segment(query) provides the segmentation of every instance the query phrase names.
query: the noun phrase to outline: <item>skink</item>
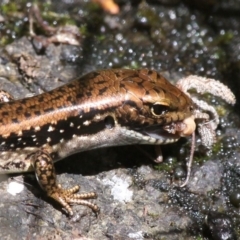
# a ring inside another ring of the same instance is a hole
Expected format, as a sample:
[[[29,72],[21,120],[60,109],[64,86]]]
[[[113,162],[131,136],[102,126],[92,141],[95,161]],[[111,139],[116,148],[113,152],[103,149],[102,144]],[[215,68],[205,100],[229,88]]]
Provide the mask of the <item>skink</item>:
[[[155,71],[145,69],[137,70],[118,69],[96,71],[88,74],[54,90],[32,97],[14,101],[7,93],[1,92],[0,117],[0,173],[5,174],[30,171],[34,171],[40,185],[46,192],[48,196],[54,199],[62,205],[70,215],[74,215],[69,203],[76,203],[86,205],[95,211],[99,210],[98,206],[84,199],[97,197],[95,193],[77,194],[78,186],[68,189],[63,189],[57,182],[53,163],[74,153],[102,147],[136,144],[151,144],[158,145],[171,143],[177,141],[183,134],[181,128],[175,131],[168,130],[175,124],[180,126],[187,119],[192,116],[194,109],[194,104],[188,96]]]

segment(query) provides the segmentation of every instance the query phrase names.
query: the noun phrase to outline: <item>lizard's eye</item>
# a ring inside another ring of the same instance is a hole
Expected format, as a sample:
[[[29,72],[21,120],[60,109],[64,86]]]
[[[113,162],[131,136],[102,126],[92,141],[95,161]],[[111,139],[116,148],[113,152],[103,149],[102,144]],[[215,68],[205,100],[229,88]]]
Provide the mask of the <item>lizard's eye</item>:
[[[151,111],[154,116],[159,116],[168,112],[169,108],[170,107],[159,103],[156,103],[152,105]]]

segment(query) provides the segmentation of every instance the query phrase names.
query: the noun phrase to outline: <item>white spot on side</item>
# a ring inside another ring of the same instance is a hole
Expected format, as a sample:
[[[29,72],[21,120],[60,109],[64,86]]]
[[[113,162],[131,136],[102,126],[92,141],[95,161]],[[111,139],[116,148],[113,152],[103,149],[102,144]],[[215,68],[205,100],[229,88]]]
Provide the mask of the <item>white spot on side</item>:
[[[60,133],[63,133],[64,131],[64,129],[60,129]]]
[[[80,125],[76,128],[79,129],[80,129],[81,126]]]
[[[11,144],[10,147],[14,147],[14,144]]]
[[[10,136],[10,133],[2,135],[3,138],[6,138]]]
[[[74,127],[74,123],[72,121],[70,124],[70,127]]]
[[[34,138],[37,136],[35,135],[30,136],[33,138]]]
[[[48,129],[48,132],[51,132],[55,130],[55,129],[51,124]]]
[[[40,126],[36,126],[35,129],[35,131],[40,131],[41,127],[40,129]]]
[[[84,116],[80,115],[79,118],[82,118]]]
[[[74,138],[78,136],[75,134],[72,135],[73,139]]]
[[[33,140],[34,142],[38,140],[36,139],[35,137]]]
[[[101,119],[101,114],[100,116],[99,114],[95,116],[96,121],[97,120]]]
[[[23,145],[26,145],[26,142],[23,142]]]
[[[84,121],[83,124],[83,125],[88,126],[89,126],[91,122],[87,120],[88,121]]]
[[[23,139],[21,138],[16,139],[19,141],[20,141]]]
[[[7,188],[7,192],[14,196],[19,193],[23,191],[24,187],[25,186],[21,183],[20,183],[13,181],[14,182],[10,182]]]
[[[47,140],[47,142],[51,142],[51,138],[49,137],[45,140]]]
[[[63,143],[64,141],[64,139],[61,139],[60,142]]]
[[[19,131],[18,134],[18,136],[22,136],[22,131]]]
[[[33,152],[39,150],[35,147],[28,147],[24,148],[24,150]]]
[[[7,143],[5,141],[1,143],[1,145],[5,145]]]

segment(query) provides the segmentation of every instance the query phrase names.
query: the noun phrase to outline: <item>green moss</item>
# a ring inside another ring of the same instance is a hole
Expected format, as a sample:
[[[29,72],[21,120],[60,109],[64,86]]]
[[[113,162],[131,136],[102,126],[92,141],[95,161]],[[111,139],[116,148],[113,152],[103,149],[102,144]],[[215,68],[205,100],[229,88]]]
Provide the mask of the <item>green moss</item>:
[[[149,213],[146,214],[154,219],[158,219],[159,218],[159,214],[147,212]]]
[[[3,15],[11,15],[15,13],[19,10],[19,4],[16,2],[12,1],[6,4],[1,4],[1,10]]]
[[[223,33],[225,34],[217,35],[219,36],[215,38],[212,44],[214,45],[212,46],[218,46],[222,44],[229,44],[231,40],[232,40],[234,36],[232,32],[228,31],[230,32]]]
[[[82,36],[86,36],[88,32],[87,29],[86,25],[82,25],[79,27],[79,31],[81,35]]]
[[[215,154],[216,154],[221,150],[222,146],[221,140],[218,141],[213,145],[212,149],[212,153]]]
[[[226,115],[228,111],[227,110],[224,106],[220,105],[216,106],[215,109],[216,109],[218,114],[219,114],[220,118],[222,116],[225,116]]]
[[[132,60],[134,61],[131,61],[129,68],[132,69],[139,69],[140,67],[140,66],[139,62]]]
[[[0,45],[4,46],[5,45],[10,43],[14,40],[21,37],[29,34],[29,22],[25,20],[28,15],[28,11],[30,6],[27,1],[24,0],[20,2],[21,3],[12,1],[7,4],[2,4],[1,8],[2,12],[1,12],[5,20],[0,29],[2,34],[0,41]],[[77,25],[73,17],[68,14],[56,13],[49,10],[50,6],[51,6],[51,2],[46,2],[42,3],[37,1],[37,5],[39,8],[43,19],[48,22],[50,26],[53,26],[51,23],[55,23],[54,24],[54,27],[58,27],[68,25]],[[34,30],[37,34],[41,34],[45,35],[46,34],[43,29],[42,29],[36,24],[36,20],[34,18]],[[82,33],[86,33],[86,28],[81,26],[80,31]]]
[[[25,33],[25,21],[26,11],[27,7],[26,6],[27,2],[25,1],[18,2],[10,1],[9,3],[5,4],[1,4],[1,13],[4,18],[4,22],[0,24],[1,37],[0,41],[0,45],[3,46],[10,43],[21,35],[21,31]]]
[[[174,167],[173,165],[169,165],[169,164],[163,162],[163,163],[155,165],[154,168],[155,169],[159,171],[162,171],[171,172]]]
[[[163,161],[162,163],[154,165],[154,169],[158,170],[159,171],[165,171],[169,173],[173,172],[172,171],[179,163],[176,158],[172,158],[172,161],[170,162]]]

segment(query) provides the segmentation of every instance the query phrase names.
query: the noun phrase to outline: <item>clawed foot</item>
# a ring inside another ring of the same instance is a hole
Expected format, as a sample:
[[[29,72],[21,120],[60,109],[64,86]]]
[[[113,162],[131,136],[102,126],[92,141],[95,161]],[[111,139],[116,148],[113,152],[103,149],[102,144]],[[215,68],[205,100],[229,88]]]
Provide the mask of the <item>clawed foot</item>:
[[[68,214],[71,216],[74,214],[70,205],[72,203],[74,203],[82,205],[87,206],[93,210],[95,212],[99,212],[99,207],[96,205],[84,199],[88,199],[97,198],[97,194],[93,192],[77,194],[75,193],[79,191],[79,186],[76,186],[72,188],[68,189],[64,189],[59,185],[50,193],[48,193],[48,196],[56,200],[60,205],[64,207]]]

